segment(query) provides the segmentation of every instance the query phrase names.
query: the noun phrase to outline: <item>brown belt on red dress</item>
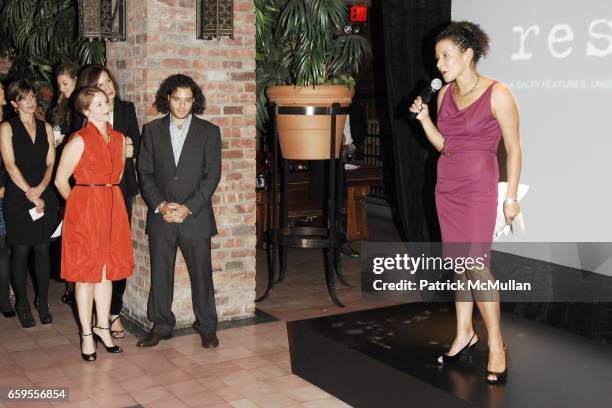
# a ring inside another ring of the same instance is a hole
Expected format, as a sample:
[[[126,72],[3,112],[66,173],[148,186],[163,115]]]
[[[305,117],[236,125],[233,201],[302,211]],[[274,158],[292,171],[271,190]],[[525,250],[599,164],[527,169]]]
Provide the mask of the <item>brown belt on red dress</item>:
[[[75,184],[75,186],[92,187],[104,187],[119,186],[119,184]]]

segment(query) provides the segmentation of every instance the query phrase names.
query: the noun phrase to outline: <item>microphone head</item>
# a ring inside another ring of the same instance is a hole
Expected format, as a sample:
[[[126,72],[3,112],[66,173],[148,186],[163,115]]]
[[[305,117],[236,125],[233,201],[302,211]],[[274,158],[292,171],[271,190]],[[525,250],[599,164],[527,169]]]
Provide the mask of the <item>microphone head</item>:
[[[432,80],[430,85],[432,89],[432,90],[436,91],[440,90],[442,86],[442,81],[438,78],[436,78]]]

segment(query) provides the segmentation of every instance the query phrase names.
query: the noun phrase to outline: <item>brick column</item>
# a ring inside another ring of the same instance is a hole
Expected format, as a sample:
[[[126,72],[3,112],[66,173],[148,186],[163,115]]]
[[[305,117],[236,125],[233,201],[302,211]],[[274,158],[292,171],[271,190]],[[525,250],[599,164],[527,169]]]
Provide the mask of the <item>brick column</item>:
[[[128,0],[127,42],[107,43],[108,66],[115,73],[120,84],[120,96],[135,103],[140,126],[159,115],[152,106],[157,88],[164,78],[174,73],[183,73],[192,77],[203,88],[207,106],[203,117],[221,128],[223,165],[221,182],[213,198],[213,204],[220,234],[212,239],[213,272],[218,315],[220,320],[230,320],[251,316],[254,312],[255,282],[255,134],[255,10],[252,0],[235,0],[235,39],[210,40],[196,40],[195,0]],[[150,265],[147,239],[144,232],[147,210],[140,196],[135,204],[132,222],[132,232],[136,263],[134,274],[129,280],[124,300],[124,314],[144,327],[151,326],[146,317],[146,305],[150,284]],[[179,251],[176,267],[173,311],[177,318],[177,327],[187,327],[193,323],[189,278],[184,261]]]

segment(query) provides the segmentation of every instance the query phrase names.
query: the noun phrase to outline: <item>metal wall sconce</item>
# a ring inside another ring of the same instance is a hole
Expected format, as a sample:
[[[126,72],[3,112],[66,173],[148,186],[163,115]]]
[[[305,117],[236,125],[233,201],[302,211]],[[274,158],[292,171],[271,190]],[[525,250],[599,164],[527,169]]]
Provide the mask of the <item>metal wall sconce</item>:
[[[220,40],[222,36],[228,36],[234,40],[233,7],[233,0],[196,0],[196,24],[197,38],[200,39],[210,40],[216,38]]]
[[[81,38],[96,39],[107,39],[111,41],[126,41],[126,0],[78,0],[79,35]]]

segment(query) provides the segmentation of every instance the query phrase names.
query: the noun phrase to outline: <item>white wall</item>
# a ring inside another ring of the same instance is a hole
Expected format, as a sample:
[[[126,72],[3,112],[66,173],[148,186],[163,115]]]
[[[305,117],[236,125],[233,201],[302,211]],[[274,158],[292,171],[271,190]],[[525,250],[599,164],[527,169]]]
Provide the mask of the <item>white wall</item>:
[[[512,88],[521,109],[521,130],[524,152],[524,165],[521,181],[532,186],[522,205],[527,225],[526,234],[513,237],[511,241],[534,242],[612,242],[612,84],[612,6],[609,0],[585,0],[578,2],[551,0],[526,1],[454,0],[452,8],[452,20],[468,20],[478,23],[492,37],[491,52],[479,65],[480,72],[505,82]],[[523,245],[517,253],[564,264],[610,274],[612,246],[607,244],[584,244],[575,246],[575,252],[549,246],[550,251],[543,251],[541,245]]]

